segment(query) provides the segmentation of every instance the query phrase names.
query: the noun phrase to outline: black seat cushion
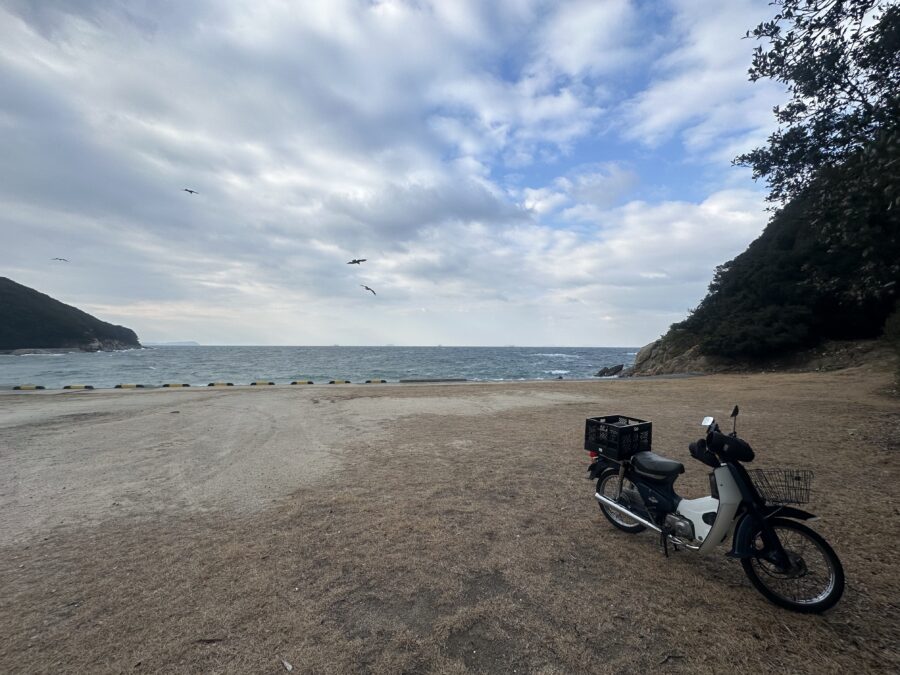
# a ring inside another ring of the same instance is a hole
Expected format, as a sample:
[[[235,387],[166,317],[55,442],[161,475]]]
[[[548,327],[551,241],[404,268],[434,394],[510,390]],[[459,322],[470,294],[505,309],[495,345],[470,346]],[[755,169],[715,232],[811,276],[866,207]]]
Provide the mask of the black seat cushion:
[[[635,454],[632,458],[632,463],[639,473],[652,477],[661,478],[665,478],[680,474],[684,472],[684,466],[679,462],[660,456],[648,451],[644,451]]]

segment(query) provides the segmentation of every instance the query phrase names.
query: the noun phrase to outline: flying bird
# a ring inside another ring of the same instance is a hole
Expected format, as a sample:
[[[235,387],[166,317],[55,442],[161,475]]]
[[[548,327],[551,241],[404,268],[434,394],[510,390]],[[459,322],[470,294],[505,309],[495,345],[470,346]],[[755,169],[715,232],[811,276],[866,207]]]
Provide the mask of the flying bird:
[[[53,261],[58,261],[67,262],[71,262],[67,259],[58,257],[52,258]]]
[[[182,190],[191,194],[198,194],[198,192],[194,190],[186,188],[185,188]]]
[[[365,285],[361,285],[363,288],[373,293],[373,295],[377,295],[375,291],[369,287]]]
[[[358,265],[367,260],[368,259],[354,259],[350,261],[346,264],[356,264]]]

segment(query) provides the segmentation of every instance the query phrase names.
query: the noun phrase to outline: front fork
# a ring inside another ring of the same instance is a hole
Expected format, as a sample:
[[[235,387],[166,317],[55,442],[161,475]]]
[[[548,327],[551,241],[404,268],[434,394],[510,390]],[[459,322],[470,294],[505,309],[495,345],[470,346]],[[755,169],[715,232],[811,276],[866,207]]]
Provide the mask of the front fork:
[[[768,513],[764,510],[750,505],[739,518],[734,537],[734,543],[731,551],[726,556],[741,559],[753,556],[768,562],[785,572],[791,571],[794,565],[773,528],[770,525],[768,519],[775,513]],[[797,510],[801,517],[811,515]],[[757,546],[760,539],[763,546]]]
[[[788,571],[792,568],[793,564],[773,528],[770,527],[766,518],[762,516],[760,533],[764,547],[758,556],[775,565],[783,570]],[[755,541],[750,544],[755,546]]]

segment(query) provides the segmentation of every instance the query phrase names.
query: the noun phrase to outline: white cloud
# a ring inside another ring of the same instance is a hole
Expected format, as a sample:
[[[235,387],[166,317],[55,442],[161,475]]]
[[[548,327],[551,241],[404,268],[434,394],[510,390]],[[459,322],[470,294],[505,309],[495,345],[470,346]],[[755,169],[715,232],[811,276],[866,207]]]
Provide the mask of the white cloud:
[[[328,2],[303,7],[272,0],[226,6],[216,2],[177,3],[164,12],[151,3],[49,2],[14,2],[0,8],[0,91],[0,203],[0,236],[11,244],[0,250],[0,266],[14,279],[136,329],[147,340],[188,339],[251,343],[636,344],[648,340],[700,299],[715,265],[734,255],[760,231],[764,217],[756,192],[714,189],[706,200],[654,203],[634,201],[634,190],[647,180],[627,156],[608,158],[603,152],[626,73],[657,53],[638,40],[649,32],[635,2]],[[714,59],[726,18],[686,20],[700,9],[684,5],[675,28],[684,41],[659,62],[659,79],[630,102],[639,138],[651,141],[677,132],[690,150],[707,154],[762,124],[753,98],[737,98],[729,74],[737,56],[720,69]],[[705,106],[698,103],[704,86],[727,92]],[[686,92],[696,100],[668,105],[668,98]],[[73,260],[67,267],[48,263],[58,254]],[[370,259],[361,267],[345,265],[352,256]],[[375,298],[358,288],[361,283],[377,289]],[[743,101],[739,117],[730,109],[735,100]]]
[[[650,85],[627,101],[620,114],[619,125],[626,137],[639,140],[652,146],[678,136],[690,154],[727,162],[740,151],[762,143],[774,126],[771,108],[784,98],[784,87],[767,81],[749,83],[747,73],[755,43],[741,38],[746,31],[769,17],[771,10],[766,4],[745,0],[724,3],[713,0],[685,0],[672,3],[674,14],[669,30],[673,47],[660,55],[652,65]],[[738,133],[741,137],[739,147],[733,140]]]
[[[528,188],[523,189],[523,206],[530,211],[536,214],[541,215],[551,212],[570,201],[568,195],[552,188],[540,188],[536,189]]]
[[[640,53],[633,41],[635,24],[640,20],[634,3],[627,0],[607,0],[603,2],[592,0],[579,0],[560,5],[555,13],[550,16],[540,31],[538,52],[546,67],[572,77],[577,77],[586,74],[598,74],[622,67],[630,60],[639,57]]]
[[[519,197],[524,208],[539,216],[549,214],[562,209],[563,218],[574,221],[593,221],[601,217],[606,210],[622,201],[638,184],[639,178],[634,171],[616,163],[578,165],[566,174],[555,179],[550,186],[538,188],[526,188],[512,193]]]

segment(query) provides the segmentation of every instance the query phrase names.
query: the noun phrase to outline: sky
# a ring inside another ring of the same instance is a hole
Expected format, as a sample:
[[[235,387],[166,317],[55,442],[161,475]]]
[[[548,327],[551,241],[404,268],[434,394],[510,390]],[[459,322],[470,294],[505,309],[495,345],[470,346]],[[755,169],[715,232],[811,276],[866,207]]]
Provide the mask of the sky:
[[[775,127],[771,108],[787,98],[779,85],[746,77],[754,45],[743,34],[773,12],[766,0],[641,0],[354,1],[4,0],[0,13],[0,274],[138,333],[143,341],[193,340],[205,344],[314,345],[438,345],[640,346],[656,339],[702,300],[716,267],[742,252],[767,223],[765,188],[730,159],[762,143]]]

